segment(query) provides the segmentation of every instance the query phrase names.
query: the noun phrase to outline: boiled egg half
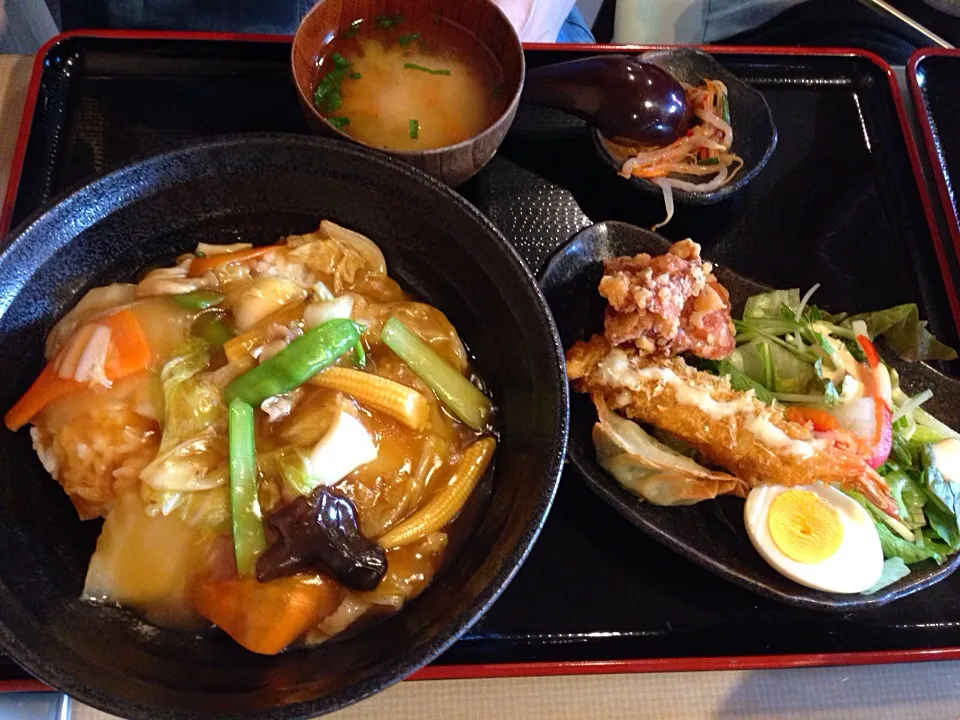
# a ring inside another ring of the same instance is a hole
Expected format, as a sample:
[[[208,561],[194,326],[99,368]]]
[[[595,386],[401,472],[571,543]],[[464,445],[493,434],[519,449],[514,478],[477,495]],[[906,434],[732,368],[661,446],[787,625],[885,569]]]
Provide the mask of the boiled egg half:
[[[766,562],[783,575],[804,586],[832,593],[860,593],[870,588],[880,579],[884,560],[878,534],[868,513],[855,501],[833,487],[822,483],[797,488],[763,484],[753,489],[746,499],[744,520],[751,542]]]

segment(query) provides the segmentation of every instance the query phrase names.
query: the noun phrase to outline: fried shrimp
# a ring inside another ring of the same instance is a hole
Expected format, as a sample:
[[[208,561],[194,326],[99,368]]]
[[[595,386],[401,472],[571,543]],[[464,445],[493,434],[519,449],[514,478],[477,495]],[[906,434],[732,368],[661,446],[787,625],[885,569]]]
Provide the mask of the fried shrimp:
[[[773,482],[788,486],[803,486],[818,482],[835,483],[860,493],[887,514],[897,518],[898,507],[885,482],[861,457],[857,439],[841,430],[815,434],[809,425],[788,421],[778,405],[768,406],[758,400],[752,390],[745,392],[732,389],[728,379],[699,371],[687,365],[681,358],[655,358],[644,355],[633,346],[613,347],[607,339],[598,335],[586,342],[578,342],[567,353],[568,375],[578,391],[591,394],[595,400],[636,421],[651,424],[670,433],[696,448],[703,456],[752,486]]]

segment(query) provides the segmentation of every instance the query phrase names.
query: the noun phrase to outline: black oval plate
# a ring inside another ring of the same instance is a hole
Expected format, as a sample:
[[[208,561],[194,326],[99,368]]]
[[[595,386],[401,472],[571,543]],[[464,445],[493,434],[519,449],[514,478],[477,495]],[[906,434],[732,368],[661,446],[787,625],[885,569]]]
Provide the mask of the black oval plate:
[[[383,250],[392,275],[409,290],[445,311],[467,342],[499,408],[500,441],[488,497],[476,496],[477,525],[437,578],[417,599],[373,628],[322,645],[266,657],[247,652],[217,631],[196,635],[148,626],[125,611],[82,603],[79,598],[99,523],[82,523],[61,488],[43,470],[25,430],[0,435],[0,646],[33,675],[90,705],[127,718],[302,718],[329,712],[376,692],[434,659],[490,607],[524,561],[543,524],[558,485],[567,432],[567,386],[558,334],[536,282],[513,248],[484,216],[451,190],[406,165],[348,143],[294,135],[246,136],[216,140],[141,161],[97,180],[26,221],[9,239],[0,256],[0,378],[0,408],[9,408],[42,368],[44,337],[54,321],[90,287],[135,277],[145,268],[166,262],[202,241],[273,243],[282,235],[313,230],[325,217],[373,237]]]
[[[773,570],[754,549],[747,536],[743,521],[743,500],[731,496],[686,507],[663,507],[641,502],[609,476],[596,462],[591,433],[597,414],[587,395],[571,392],[571,416],[568,456],[592,490],[635,526],[680,555],[730,581],[768,597],[800,607],[841,612],[877,607],[918,591],[948,577],[960,564],[960,555],[954,555],[942,567],[929,560],[911,567],[911,575],[872,595],[837,595],[799,586]],[[604,258],[642,253],[663,254],[672,243],[658,234],[623,223],[606,221],[582,230],[552,256],[540,274],[540,282],[555,318],[565,348],[602,330],[606,302],[597,291]],[[935,397],[924,407],[953,427],[960,426],[960,382],[924,364],[884,359],[899,372],[905,391],[912,393],[930,387]],[[735,317],[739,316],[747,297],[771,289],[724,268],[715,268],[717,278],[729,291]]]
[[[725,200],[744,187],[763,169],[776,147],[778,137],[771,110],[762,93],[746,84],[709,54],[695,48],[672,48],[649,51],[639,56],[642,61],[658,66],[680,81],[693,85],[700,85],[705,78],[718,79],[727,85],[734,139],[733,150],[744,160],[744,165],[733,181],[709,193],[698,193],[677,189],[672,190],[676,204],[707,205]],[[591,134],[597,153],[617,174],[622,165],[605,146],[601,135],[596,128],[591,128]],[[662,197],[662,191],[657,185],[641,178],[629,178],[629,182],[637,189],[652,196]]]

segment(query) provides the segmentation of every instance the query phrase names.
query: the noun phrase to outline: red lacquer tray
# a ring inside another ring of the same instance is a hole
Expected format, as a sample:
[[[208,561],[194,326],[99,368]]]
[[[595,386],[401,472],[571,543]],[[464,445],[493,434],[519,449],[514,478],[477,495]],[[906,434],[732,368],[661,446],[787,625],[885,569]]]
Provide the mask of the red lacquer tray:
[[[495,607],[442,658],[413,677],[421,679],[843,665],[960,658],[960,579],[950,578],[934,588],[881,609],[850,615],[830,616],[773,603],[716,578],[645,538],[588,491],[572,471],[567,471],[550,517],[530,558]],[[664,234],[701,241],[706,256],[770,285],[792,287],[823,283],[819,301],[838,307],[865,309],[916,300],[936,333],[954,344],[960,335],[960,308],[954,288],[958,272],[951,248],[941,243],[931,201],[923,189],[918,151],[907,137],[907,117],[891,68],[875,55],[856,50],[712,47],[706,50],[766,95],[779,130],[779,145],[767,167],[736,199],[708,208],[681,208]],[[50,198],[132,159],[215,134],[263,131],[306,132],[288,74],[289,37],[105,31],[60,35],[41,50],[35,65],[0,227],[21,221]],[[459,191],[497,224],[534,270],[571,234],[593,221],[620,220],[648,226],[663,216],[659,201],[638,194],[597,159],[584,127],[564,115],[525,106],[494,162]],[[601,52],[643,52],[639,47],[528,45],[526,62],[533,67]],[[0,659],[0,690],[40,689],[11,662]]]

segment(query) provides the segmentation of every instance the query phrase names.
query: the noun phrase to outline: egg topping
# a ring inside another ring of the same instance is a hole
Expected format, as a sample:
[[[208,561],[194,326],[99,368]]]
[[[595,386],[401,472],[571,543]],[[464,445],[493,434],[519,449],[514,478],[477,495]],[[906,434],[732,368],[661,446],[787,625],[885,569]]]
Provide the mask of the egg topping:
[[[771,537],[778,548],[788,557],[801,563],[810,564],[818,563],[833,555],[840,547],[843,537],[843,528],[837,511],[812,492],[800,489],[784,491],[772,501],[768,513],[768,526]]]

